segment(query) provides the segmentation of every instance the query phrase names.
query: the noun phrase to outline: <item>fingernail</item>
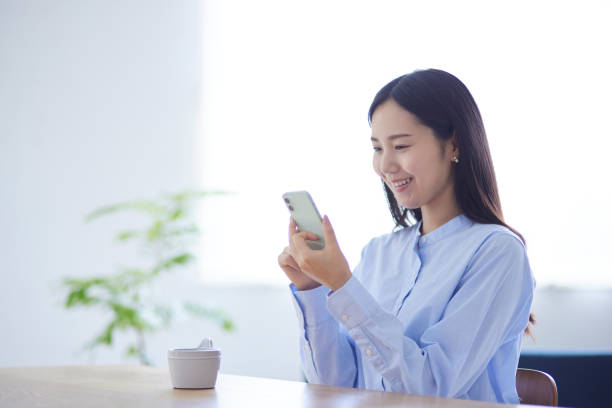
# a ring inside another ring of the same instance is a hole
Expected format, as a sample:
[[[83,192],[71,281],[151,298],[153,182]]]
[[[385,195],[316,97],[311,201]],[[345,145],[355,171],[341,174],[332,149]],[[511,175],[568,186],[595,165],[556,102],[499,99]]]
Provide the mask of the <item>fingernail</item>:
[[[324,215],[324,222],[329,223],[329,220],[327,215]]]

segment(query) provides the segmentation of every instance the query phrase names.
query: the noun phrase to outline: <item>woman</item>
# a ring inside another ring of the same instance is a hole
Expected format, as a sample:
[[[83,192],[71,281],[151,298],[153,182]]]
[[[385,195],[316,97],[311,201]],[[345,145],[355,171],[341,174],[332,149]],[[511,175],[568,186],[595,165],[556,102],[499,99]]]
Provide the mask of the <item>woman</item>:
[[[327,215],[323,219],[326,247],[322,250],[311,250],[304,241],[318,239],[312,232],[298,230],[292,218],[289,227],[289,245],[278,257],[279,265],[290,279],[295,307],[303,330],[300,342],[303,368],[309,382],[398,392],[519,404],[515,380],[523,333],[528,325],[535,284],[522,236],[504,223],[494,172],[482,119],[474,99],[461,81],[447,72],[430,69],[416,71],[393,80],[376,94],[369,111],[372,136],[374,170],[380,176],[397,230],[374,238],[362,249],[360,262],[352,272],[338,244]]]

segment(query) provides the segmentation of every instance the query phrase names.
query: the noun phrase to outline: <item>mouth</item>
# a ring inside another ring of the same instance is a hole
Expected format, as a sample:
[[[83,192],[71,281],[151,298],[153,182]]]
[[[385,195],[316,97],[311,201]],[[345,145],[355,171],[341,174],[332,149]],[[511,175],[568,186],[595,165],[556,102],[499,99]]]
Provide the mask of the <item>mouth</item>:
[[[409,178],[392,182],[390,180],[389,182],[393,188],[394,191],[399,192],[400,192],[407,188],[410,184],[414,178],[410,177]]]

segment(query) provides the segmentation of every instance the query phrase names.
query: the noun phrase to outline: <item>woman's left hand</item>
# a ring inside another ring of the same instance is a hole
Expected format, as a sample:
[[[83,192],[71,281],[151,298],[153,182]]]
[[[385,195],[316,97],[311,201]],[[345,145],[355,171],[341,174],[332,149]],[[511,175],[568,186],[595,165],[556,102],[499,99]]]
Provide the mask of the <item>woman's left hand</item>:
[[[352,275],[347,261],[340,249],[336,239],[335,234],[327,216],[323,217],[322,226],[325,242],[325,247],[320,250],[313,250],[306,244],[306,239],[311,240],[318,237],[311,232],[299,232],[295,221],[291,217],[290,224],[290,253],[297,263],[301,270],[313,279],[334,291],[338,290],[349,280]]]

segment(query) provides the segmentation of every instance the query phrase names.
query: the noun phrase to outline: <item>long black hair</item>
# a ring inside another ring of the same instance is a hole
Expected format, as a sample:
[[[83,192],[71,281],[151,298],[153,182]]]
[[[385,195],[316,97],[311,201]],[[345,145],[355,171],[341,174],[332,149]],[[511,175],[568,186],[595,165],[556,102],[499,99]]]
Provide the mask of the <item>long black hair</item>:
[[[503,225],[515,233],[526,244],[524,237],[504,222],[495,175],[483,122],[477,105],[468,89],[458,78],[447,72],[436,69],[429,69],[415,71],[392,80],[377,93],[368,111],[368,120],[371,126],[372,115],[379,105],[390,98],[418,118],[422,124],[432,129],[437,139],[442,143],[450,139],[455,134],[460,154],[460,161],[455,164],[454,182],[456,199],[460,208],[467,217],[476,222]],[[418,223],[422,218],[421,208],[409,209],[399,206],[391,190],[381,177],[381,179],[391,213],[397,227],[406,227]],[[414,220],[408,222],[408,215]]]

